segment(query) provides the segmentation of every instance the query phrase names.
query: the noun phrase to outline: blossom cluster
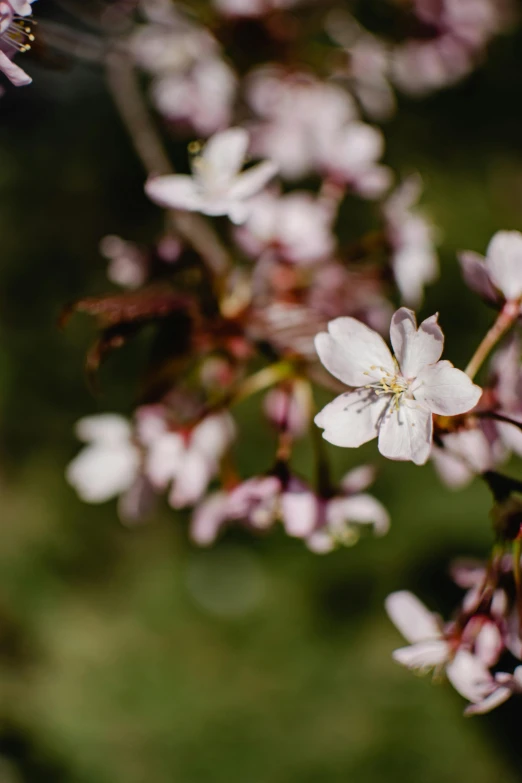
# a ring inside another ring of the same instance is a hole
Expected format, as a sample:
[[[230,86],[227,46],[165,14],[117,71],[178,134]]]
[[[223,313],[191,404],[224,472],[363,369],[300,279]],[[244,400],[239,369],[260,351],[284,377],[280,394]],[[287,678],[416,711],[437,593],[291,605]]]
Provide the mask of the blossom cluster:
[[[190,538],[208,547],[231,525],[260,534],[278,525],[318,555],[355,544],[364,529],[383,536],[391,525],[388,509],[368,491],[376,476],[375,466],[361,463],[338,481],[332,475],[327,445],[354,450],[375,438],[381,456],[422,466],[431,461],[442,481],[454,490],[481,476],[493,492],[495,545],[487,566],[459,564],[453,572],[456,583],[468,591],[453,620],[444,624],[405,589],[387,598],[387,613],[411,645],[396,651],[393,658],[410,669],[443,673],[469,702],[467,714],[483,713],[522,690],[522,664],[506,671],[504,652],[522,660],[521,485],[497,471],[512,452],[522,456],[522,346],[516,330],[522,304],[522,233],[501,230],[492,239],[484,257],[467,250],[458,256],[465,282],[497,315],[464,370],[443,359],[444,335],[437,313],[417,322],[425,288],[438,277],[437,228],[419,205],[423,187],[420,174],[401,179],[387,162],[383,122],[397,110],[395,89],[417,96],[452,84],[469,74],[485,56],[490,40],[508,26],[513,12],[508,0],[420,0],[390,5],[400,34],[391,41],[366,29],[335,2],[322,9],[318,0],[213,0],[201,18],[173,0],[141,0],[126,10],[104,41],[104,58],[115,99],[146,170],[143,189],[151,207],[163,210],[163,230],[148,247],[112,234],[101,239],[100,250],[116,292],[77,301],[72,310],[96,317],[100,333],[86,360],[92,375],[104,359],[146,326],[155,333],[151,361],[141,381],[139,402],[128,419],[115,412],[90,415],[78,421],[76,433],[83,446],[67,467],[67,479],[86,503],[102,503],[116,497],[122,522],[137,523],[149,516],[162,496],[173,509],[190,509]],[[16,85],[29,81],[11,57],[29,47],[31,5],[24,0],[0,1],[0,67]],[[234,407],[248,398],[260,421],[271,425],[274,449],[270,462],[248,476],[235,445],[242,438]],[[298,55],[313,18],[326,48],[323,65]],[[295,466],[296,443],[307,437],[316,455],[314,477],[300,475]],[[183,173],[173,170],[161,133],[188,141]],[[359,233],[349,214],[353,203],[366,217],[369,230]],[[333,397],[321,410],[315,399],[320,386]]]

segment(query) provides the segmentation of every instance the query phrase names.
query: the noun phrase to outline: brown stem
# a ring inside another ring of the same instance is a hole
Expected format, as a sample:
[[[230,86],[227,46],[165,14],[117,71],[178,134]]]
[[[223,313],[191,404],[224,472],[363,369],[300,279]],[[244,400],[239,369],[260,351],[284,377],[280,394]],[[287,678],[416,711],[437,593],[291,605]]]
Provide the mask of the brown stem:
[[[514,324],[520,312],[520,304],[515,301],[507,301],[499,314],[496,321],[487,333],[475,352],[465,371],[468,376],[473,379],[491,351],[502,337]]]
[[[141,92],[131,58],[124,49],[112,49],[106,57],[106,66],[108,83],[116,106],[127,129],[135,149],[148,175],[164,175],[173,173],[173,169],[156,129],[151,119]],[[174,228],[189,245],[201,256],[212,275],[218,278],[222,277],[231,264],[230,257],[209,223],[198,215],[172,210],[169,215]]]

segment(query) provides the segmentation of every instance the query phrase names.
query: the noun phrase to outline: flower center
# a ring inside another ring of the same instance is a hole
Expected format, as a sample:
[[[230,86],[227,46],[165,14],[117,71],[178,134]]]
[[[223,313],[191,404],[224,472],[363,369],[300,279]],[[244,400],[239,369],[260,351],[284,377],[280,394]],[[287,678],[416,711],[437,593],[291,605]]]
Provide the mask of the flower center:
[[[9,6],[5,3],[0,2],[0,41],[17,52],[27,52],[31,47],[31,43],[35,40],[31,26],[32,22],[28,21],[26,17],[22,17],[14,14]]]
[[[378,369],[383,372],[381,379],[368,385],[367,388],[371,388],[377,396],[386,395],[391,395],[392,399],[389,403],[398,409],[403,396],[409,389],[409,381],[398,373],[394,374],[390,373],[382,367],[370,366],[372,371]]]

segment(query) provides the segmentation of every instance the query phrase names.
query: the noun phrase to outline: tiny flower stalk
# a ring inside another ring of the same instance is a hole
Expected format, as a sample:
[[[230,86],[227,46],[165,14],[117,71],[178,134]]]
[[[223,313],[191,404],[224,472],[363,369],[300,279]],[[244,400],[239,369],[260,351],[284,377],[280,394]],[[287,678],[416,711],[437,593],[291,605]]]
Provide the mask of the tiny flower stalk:
[[[500,340],[511,328],[515,323],[520,313],[520,301],[507,301],[500,312],[495,322],[479,345],[465,370],[466,374],[473,380],[475,376],[491,352]]]

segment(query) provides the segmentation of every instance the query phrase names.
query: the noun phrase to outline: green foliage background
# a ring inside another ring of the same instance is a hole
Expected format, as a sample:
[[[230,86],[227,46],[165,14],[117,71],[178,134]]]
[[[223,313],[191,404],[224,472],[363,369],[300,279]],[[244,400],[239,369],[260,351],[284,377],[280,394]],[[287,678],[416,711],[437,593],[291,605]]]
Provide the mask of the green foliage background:
[[[463,720],[461,700],[448,686],[414,678],[391,661],[390,653],[401,639],[384,614],[383,599],[391,589],[412,588],[437,609],[447,612],[459,595],[445,574],[453,555],[486,553],[491,540],[488,491],[479,483],[456,495],[441,487],[430,465],[422,469],[380,461],[373,443],[356,454],[332,448],[338,473],[363,460],[378,460],[381,469],[375,492],[391,510],[393,526],[385,540],[364,539],[353,549],[318,558],[277,532],[261,540],[231,532],[211,551],[196,550],[186,539],[186,517],[161,508],[152,524],[124,530],[111,506],[82,506],[63,479],[63,468],[77,449],[71,426],[80,415],[105,410],[131,411],[145,344],[128,348],[103,371],[101,397],[93,399],[86,386],[81,363],[93,331],[79,318],[63,333],[55,326],[62,306],[75,298],[108,290],[97,242],[108,232],[144,241],[160,230],[160,214],[142,195],[143,174],[106,93],[102,72],[71,65],[60,71],[33,68],[34,86],[7,93],[0,105],[0,466],[0,783],[55,781],[61,783],[368,783],[513,782],[522,780],[520,729],[521,703],[514,700],[490,717]],[[419,169],[425,180],[425,205],[441,228],[442,279],[429,293],[423,313],[439,310],[447,336],[446,357],[464,363],[493,315],[462,286],[454,254],[459,247],[483,251],[492,233],[499,228],[522,228],[522,37],[511,36],[496,41],[487,65],[459,87],[422,102],[403,102],[398,116],[387,128],[389,161],[403,174]],[[242,434],[238,454],[245,473],[266,468],[273,447],[254,404],[238,410]],[[309,470],[311,449],[306,441],[297,453],[296,467]],[[358,231],[349,209],[344,217],[347,231]],[[509,468],[521,478],[519,463]]]

